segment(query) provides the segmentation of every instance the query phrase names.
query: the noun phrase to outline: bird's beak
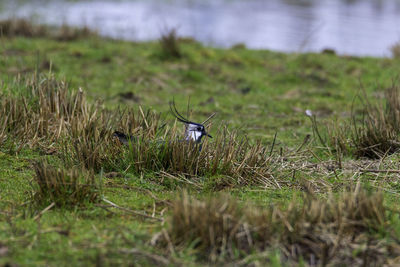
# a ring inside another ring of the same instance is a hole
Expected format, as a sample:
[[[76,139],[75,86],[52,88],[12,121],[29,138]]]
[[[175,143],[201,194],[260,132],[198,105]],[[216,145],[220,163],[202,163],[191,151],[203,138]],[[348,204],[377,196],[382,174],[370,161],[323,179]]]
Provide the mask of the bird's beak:
[[[207,136],[211,138],[213,138],[210,134],[206,133]]]

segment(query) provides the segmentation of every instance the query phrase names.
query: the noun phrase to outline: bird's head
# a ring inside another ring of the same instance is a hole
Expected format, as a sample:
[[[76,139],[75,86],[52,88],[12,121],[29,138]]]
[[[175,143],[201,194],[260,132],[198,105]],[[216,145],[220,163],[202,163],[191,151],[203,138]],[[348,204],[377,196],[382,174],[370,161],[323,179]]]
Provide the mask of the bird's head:
[[[190,122],[188,123],[186,123],[186,132],[185,134],[186,140],[192,140],[197,143],[200,143],[203,136],[206,136],[212,138],[212,136],[206,132],[204,125],[196,123]]]
[[[197,143],[200,143],[203,136],[206,136],[212,138],[212,136],[205,131],[205,126],[203,125],[208,119],[202,124],[193,122],[188,120],[181,115],[176,109],[174,101],[170,102],[170,107],[171,111],[178,121],[179,121],[185,124],[186,128],[185,135],[185,139],[189,141],[191,140]]]

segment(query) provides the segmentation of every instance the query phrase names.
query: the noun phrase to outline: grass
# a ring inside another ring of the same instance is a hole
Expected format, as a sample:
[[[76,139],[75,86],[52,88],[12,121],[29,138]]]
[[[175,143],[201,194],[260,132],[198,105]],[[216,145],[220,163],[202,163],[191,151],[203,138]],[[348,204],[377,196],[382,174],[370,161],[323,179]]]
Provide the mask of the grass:
[[[170,58],[174,59],[174,58],[178,59],[182,57],[182,53],[180,48],[179,45],[179,41],[177,37],[176,31],[177,30],[173,29],[169,31],[168,31],[162,35],[159,41],[160,43],[162,54],[161,52],[161,57],[166,59]]]
[[[400,47],[399,43],[394,44],[391,48],[392,56],[395,58],[399,58],[400,56]]]
[[[106,41],[95,38],[66,43],[44,39],[27,40],[16,37],[4,42],[1,70],[4,76],[12,81],[15,75],[34,72],[38,65],[42,71],[48,71],[50,63],[58,78],[66,78],[72,88],[82,87],[87,93],[89,99],[103,99],[106,106],[115,107],[121,104],[132,106],[139,104],[165,114],[169,109],[168,103],[174,95],[178,107],[185,107],[189,96],[191,97],[192,119],[201,121],[213,112],[217,112],[216,120],[225,121],[235,128],[239,127],[252,137],[259,138],[271,143],[275,132],[279,132],[278,141],[293,146],[302,141],[305,134],[309,133],[310,124],[304,112],[307,108],[316,112],[318,117],[350,115],[351,103],[361,79],[368,93],[381,92],[375,85],[376,81],[382,84],[382,88],[389,87],[400,63],[396,60],[386,59],[340,57],[326,54],[291,54],[273,53],[269,51],[231,50],[210,49],[197,43],[181,42],[180,47],[185,56],[177,61],[160,59],[159,54],[160,45],[156,42],[144,45],[127,42]],[[139,102],[124,97],[129,91],[140,98]],[[172,122],[172,116],[167,117]]]
[[[307,114],[310,118],[313,130],[313,135],[320,145],[340,156],[345,155],[350,155],[360,158],[367,158],[378,159],[399,151],[399,122],[400,106],[399,87],[394,83],[384,91],[384,97],[383,101],[373,101],[367,95],[365,91],[361,89],[353,103],[360,102],[361,106],[356,110],[353,108],[350,118],[338,120],[333,120],[325,125],[325,137],[320,133],[322,125],[317,121],[315,114]]]
[[[272,159],[270,150],[259,142],[252,144],[247,140],[225,130],[218,133],[212,147],[206,142],[202,145],[202,149],[196,144],[183,142],[179,139],[176,127],[163,129],[165,125],[161,127],[160,116],[150,112],[145,112],[140,108],[136,115],[132,110],[108,110],[96,105],[88,103],[82,90],[70,93],[67,83],[55,80],[50,73],[49,77],[41,75],[35,78],[26,80],[24,84],[16,81],[13,87],[5,89],[11,94],[5,96],[0,104],[0,115],[3,119],[3,128],[0,136],[5,144],[12,142],[20,150],[24,145],[42,150],[45,154],[55,153],[66,165],[71,167],[77,165],[98,173],[100,170],[132,172],[140,175],[146,172],[152,172],[156,175],[163,173],[170,175],[182,175],[192,177],[208,177],[218,175],[226,175],[235,180],[236,184],[246,184],[265,183],[269,176],[269,166]],[[113,129],[117,128],[129,133],[132,137],[128,146],[121,145],[112,140]],[[46,176],[44,171],[40,171],[41,175]],[[44,177],[40,179],[49,180]]]
[[[387,149],[376,150],[381,141],[397,140],[397,86],[392,84],[400,66],[397,59],[360,58],[323,54],[288,54],[239,48],[223,50],[205,47],[192,40],[169,36],[181,57],[174,57],[165,45],[172,45],[167,41],[140,43],[103,39],[93,34],[83,34],[76,38],[56,38],[54,34],[30,35],[16,31],[12,34],[3,34],[0,41],[0,264],[37,265],[149,265],[270,264],[275,266],[329,264],[377,265],[398,263],[400,227],[398,216],[398,170],[399,159],[396,148],[386,154]],[[215,138],[205,140],[201,152],[195,145],[176,141],[182,136],[183,128],[168,111],[172,98],[184,115],[194,121],[201,121],[217,111],[207,130]],[[115,129],[134,136],[127,147],[111,137]],[[365,94],[364,102],[353,101],[362,81]],[[356,152],[372,146],[374,157]],[[316,116],[311,119],[304,114],[308,108]],[[23,28],[37,28],[27,23]],[[71,29],[64,27],[65,37]],[[384,88],[392,88],[386,96]]]
[[[75,40],[81,38],[86,38],[97,34],[87,28],[75,28],[64,25],[58,28],[53,28],[48,26],[42,25],[36,25],[31,21],[24,19],[8,19],[0,21],[0,32],[2,36],[13,37],[21,36],[26,37],[42,37],[51,38],[60,41],[70,41]]]
[[[391,216],[384,205],[381,192],[370,194],[357,188],[354,192],[342,194],[338,199],[330,195],[327,201],[310,196],[303,198],[304,204],[299,204],[297,198],[291,201],[288,208],[283,209],[278,206],[271,206],[265,209],[255,208],[248,205],[244,207],[229,197],[211,198],[204,201],[193,199],[185,191],[179,200],[174,201],[172,208],[172,214],[169,219],[167,231],[161,232],[157,241],[172,252],[179,250],[190,248],[201,257],[208,257],[213,262],[223,262],[230,259],[243,258],[246,263],[246,256],[254,252],[281,250],[284,261],[293,264],[297,263],[301,260],[310,265],[345,264],[353,264],[359,262],[366,264],[381,265],[390,260],[399,257],[397,253],[391,255],[393,245],[389,242],[385,244],[380,243],[381,235],[386,233],[384,229],[390,222]],[[348,252],[353,247],[360,247],[356,254],[352,255]],[[385,259],[378,255],[384,255]]]
[[[371,157],[380,158],[385,155],[395,153],[400,149],[398,140],[400,132],[399,125],[400,107],[399,88],[395,85],[393,85],[385,91],[385,104],[376,106],[365,99],[365,112],[361,127],[357,126],[356,118],[353,118],[354,128],[356,129],[353,134],[353,142],[356,147],[356,155],[363,157]]]
[[[45,162],[36,162],[34,166],[35,174],[35,179],[33,187],[34,194],[33,199],[37,204],[42,205],[44,204],[52,206],[54,205],[59,207],[83,205],[88,202],[97,202],[101,196],[101,192],[100,190],[101,186],[94,176],[93,172],[88,172],[84,169],[75,169],[65,170],[56,168]]]

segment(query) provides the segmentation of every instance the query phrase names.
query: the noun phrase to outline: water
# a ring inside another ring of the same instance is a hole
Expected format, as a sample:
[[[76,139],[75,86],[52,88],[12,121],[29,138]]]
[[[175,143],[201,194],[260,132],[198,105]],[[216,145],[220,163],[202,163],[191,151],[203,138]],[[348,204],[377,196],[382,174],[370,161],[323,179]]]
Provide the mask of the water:
[[[176,28],[179,35],[193,38],[207,45],[219,47],[228,47],[240,43],[251,49],[267,49],[288,52],[320,51],[328,47],[340,54],[365,56],[390,56],[390,47],[400,40],[400,0],[205,0],[126,0],[114,1],[110,0],[98,1],[21,1],[3,0],[3,7],[0,13],[0,17],[18,17],[33,18],[40,22],[57,25],[65,23],[74,26],[87,26],[98,31],[102,35],[114,38],[138,41],[155,40],[168,29]]]

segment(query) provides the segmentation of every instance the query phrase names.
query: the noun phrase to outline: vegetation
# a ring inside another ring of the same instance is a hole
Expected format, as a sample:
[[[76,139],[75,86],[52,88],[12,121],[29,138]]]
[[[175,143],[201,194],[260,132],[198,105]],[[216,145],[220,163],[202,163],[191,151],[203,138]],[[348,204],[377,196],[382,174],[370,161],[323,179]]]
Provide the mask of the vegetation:
[[[80,170],[75,169],[69,170],[56,169],[46,162],[39,162],[34,165],[35,174],[35,180],[36,184],[33,189],[34,193],[33,200],[37,202],[37,204],[42,205],[43,203],[62,207],[67,206],[78,206],[88,202],[96,202],[100,196],[100,186],[96,181],[93,173],[88,172],[84,169]]]
[[[382,105],[377,105],[370,102],[366,96],[364,96],[364,111],[363,118],[359,126],[357,122],[357,119],[354,114],[352,120],[354,124],[352,128],[355,129],[353,133],[353,142],[356,149],[355,154],[361,157],[380,158],[388,154],[396,153],[400,147],[399,139],[400,133],[399,123],[400,119],[400,99],[399,94],[400,92],[398,86],[394,85],[385,91],[385,103]]]
[[[2,31],[0,56],[0,264],[37,265],[129,265],[219,265],[223,263],[242,265],[389,265],[398,264],[400,239],[398,163],[400,98],[398,84],[394,82],[400,63],[397,59],[358,58],[324,54],[285,54],[268,51],[252,51],[240,46],[226,50],[204,47],[193,40],[178,38],[172,30],[157,43],[136,43],[104,39],[86,30],[68,28],[56,29],[33,25],[25,21],[5,21],[0,23]],[[218,113],[206,127],[214,138],[204,140],[202,146],[181,141],[182,127],[167,111],[173,96],[180,110],[187,108],[187,118],[200,122],[214,112]],[[113,137],[114,130],[133,136],[127,146]]]
[[[285,209],[276,206],[272,206],[262,209],[248,206],[244,208],[234,200],[226,197],[208,199],[204,201],[193,199],[185,192],[182,197],[173,203],[168,230],[161,234],[159,242],[166,247],[170,246],[177,249],[185,249],[189,246],[214,262],[243,257],[242,263],[248,263],[250,253],[276,250],[280,251],[283,262],[295,264],[302,260],[312,265],[323,266],[329,264],[355,264],[380,265],[387,264],[387,259],[397,257],[398,247],[394,250],[388,236],[388,243],[382,243],[382,231],[386,225],[390,224],[392,214],[387,211],[383,204],[382,194],[377,193],[369,194],[357,188],[354,192],[347,192],[337,199],[330,195],[329,200],[307,197],[301,205],[294,198]],[[353,247],[358,247],[356,255],[351,253]],[[258,257],[269,257],[267,253]]]
[[[29,21],[24,19],[8,19],[0,21],[0,28],[2,36],[11,37],[15,37],[19,36],[26,37],[44,37],[53,39],[61,41],[68,41],[75,40],[81,38],[86,38],[92,36],[96,36],[97,34],[87,28],[73,28],[63,24],[60,28],[53,28],[43,25],[36,25]]]

